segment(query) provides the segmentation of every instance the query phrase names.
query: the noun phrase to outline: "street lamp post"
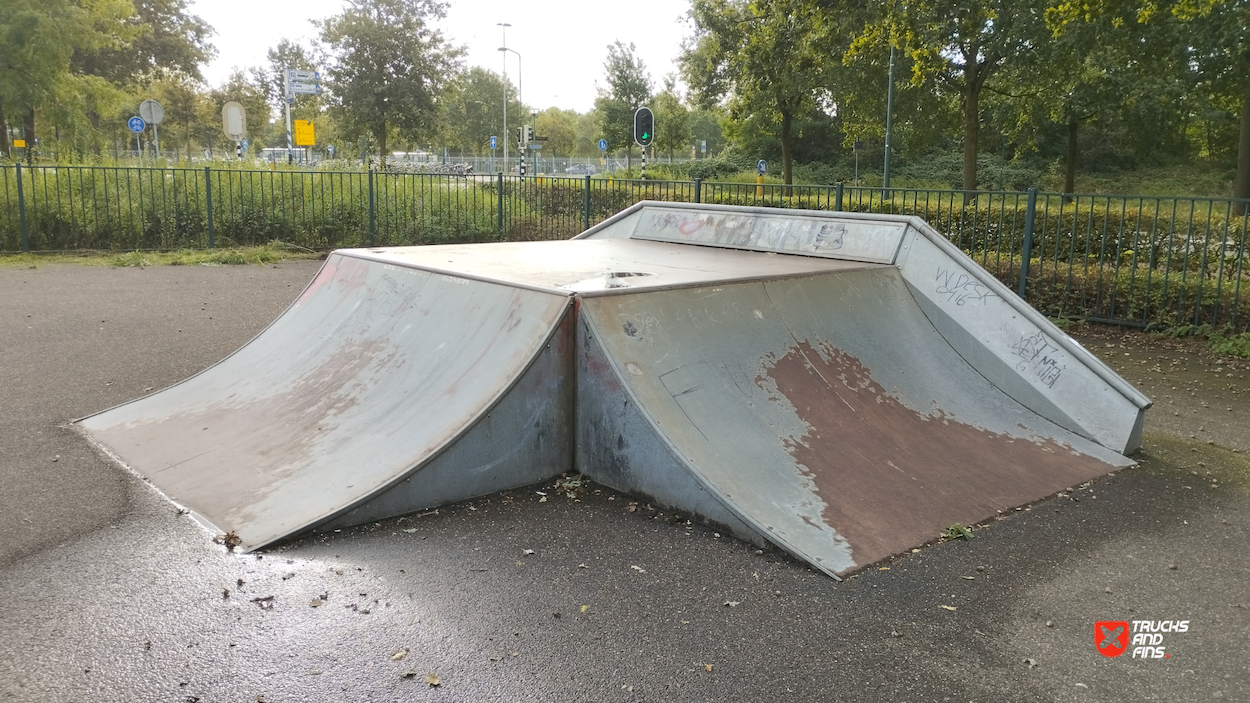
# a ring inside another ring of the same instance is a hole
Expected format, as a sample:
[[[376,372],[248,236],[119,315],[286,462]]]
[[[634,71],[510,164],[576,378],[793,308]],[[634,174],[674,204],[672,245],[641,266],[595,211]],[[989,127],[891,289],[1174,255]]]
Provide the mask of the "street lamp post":
[[[505,167],[507,162],[506,144],[509,137],[507,132],[506,115],[507,90],[506,89],[506,52],[511,52],[517,56],[518,66],[518,101],[523,105],[523,89],[522,66],[521,54],[513,49],[509,48],[505,45],[497,49],[504,55],[505,79],[505,134],[503,135],[505,140]]]
[[[508,95],[507,84],[506,61],[506,53],[502,55],[503,61],[503,84],[504,88],[503,101],[503,133],[501,136],[504,142],[504,147],[503,162],[506,171],[508,154],[507,147],[508,136],[507,121],[507,109]],[[505,23],[496,23],[502,28],[503,36],[503,43],[506,47],[506,29],[512,25]]]

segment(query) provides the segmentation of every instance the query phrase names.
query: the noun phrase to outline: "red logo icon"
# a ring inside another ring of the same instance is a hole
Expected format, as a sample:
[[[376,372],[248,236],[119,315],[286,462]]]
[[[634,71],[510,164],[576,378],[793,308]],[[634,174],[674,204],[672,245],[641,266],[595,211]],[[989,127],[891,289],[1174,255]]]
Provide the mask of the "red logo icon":
[[[1127,648],[1129,639],[1129,623],[1125,621],[1096,621],[1095,626],[1095,642],[1098,653],[1110,658],[1120,656]]]

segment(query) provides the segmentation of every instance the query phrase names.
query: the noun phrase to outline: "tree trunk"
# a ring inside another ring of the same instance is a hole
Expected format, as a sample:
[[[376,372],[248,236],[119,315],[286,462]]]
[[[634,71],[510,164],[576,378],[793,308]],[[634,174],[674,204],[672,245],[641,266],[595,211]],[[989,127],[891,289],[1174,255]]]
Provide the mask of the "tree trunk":
[[[3,142],[0,146],[0,152],[6,159],[11,158],[11,141],[9,137],[8,126],[5,120],[2,103],[0,103],[0,138]]]
[[[792,185],[792,111],[781,111],[781,134],[782,160],[783,180],[786,185]]]
[[[977,186],[977,163],[979,128],[979,95],[982,83],[973,76],[967,76],[964,98],[964,127],[962,181],[964,192],[964,204],[966,205],[974,199]]]
[[[1070,116],[1068,123],[1068,132],[1065,162],[1065,178],[1063,192],[1069,194],[1075,192],[1075,181],[1079,122],[1075,116]]]
[[[24,117],[24,138],[26,141],[26,151],[28,164],[33,166],[33,160],[35,133],[35,113],[32,107]]]
[[[1247,74],[1243,88],[1243,97],[1240,123],[1236,177],[1233,194],[1234,198],[1250,199],[1250,74]],[[1247,203],[1238,203],[1235,207],[1236,214],[1243,215],[1247,212]]]
[[[380,151],[379,160],[380,165],[379,170],[384,172],[386,169],[387,141],[386,134],[386,129],[384,125],[378,137]]]

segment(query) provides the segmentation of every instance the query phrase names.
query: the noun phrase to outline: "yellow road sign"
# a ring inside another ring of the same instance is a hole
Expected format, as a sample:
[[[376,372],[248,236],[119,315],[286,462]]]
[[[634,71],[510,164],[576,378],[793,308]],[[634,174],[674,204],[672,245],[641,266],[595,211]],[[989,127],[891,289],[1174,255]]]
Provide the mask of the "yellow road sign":
[[[293,123],[293,133],[294,141],[296,146],[314,146],[315,142],[314,125],[312,121],[306,120],[295,120]]]
[[[25,148],[26,144],[25,140],[19,139],[15,139],[13,142],[13,146],[17,148]]]

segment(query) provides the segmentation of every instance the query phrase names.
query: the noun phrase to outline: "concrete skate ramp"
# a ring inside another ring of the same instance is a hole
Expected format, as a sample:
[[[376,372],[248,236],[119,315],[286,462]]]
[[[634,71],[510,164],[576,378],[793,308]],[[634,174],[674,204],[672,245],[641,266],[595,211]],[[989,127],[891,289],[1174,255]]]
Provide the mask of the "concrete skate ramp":
[[[571,299],[567,293],[491,283],[341,255],[333,254],[301,297],[257,338],[222,362],[173,387],[79,421],[86,435],[216,529],[237,534],[245,548],[256,548],[353,510],[358,523],[540,481],[571,466]]]
[[[578,466],[595,480],[722,523],[749,539],[772,541],[829,574],[839,574],[931,540],[952,523],[973,524],[1132,462],[1120,455],[1047,420],[1005,394],[965,361],[929,320],[896,267],[881,266],[777,280],[583,298],[579,333]]]

